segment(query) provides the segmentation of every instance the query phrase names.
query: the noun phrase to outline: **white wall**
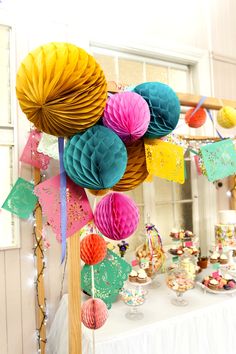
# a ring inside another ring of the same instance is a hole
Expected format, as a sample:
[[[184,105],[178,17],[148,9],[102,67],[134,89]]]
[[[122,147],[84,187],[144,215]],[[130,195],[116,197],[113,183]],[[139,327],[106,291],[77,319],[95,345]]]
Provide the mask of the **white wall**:
[[[213,0],[205,1],[193,0],[165,1],[155,0],[143,1],[135,0],[114,2],[102,0],[83,3],[78,1],[39,1],[10,1],[11,9],[0,9],[0,15],[11,17],[16,25],[16,68],[28,51],[39,45],[51,41],[69,41],[87,49],[89,39],[101,42],[115,42],[135,46],[152,48],[165,47],[169,50],[177,48],[181,49],[188,48],[208,50],[218,55],[232,57],[236,62],[236,49],[235,45],[236,27],[234,23],[236,4],[234,0]],[[28,285],[28,280],[33,278],[33,271],[32,263],[27,256],[31,254],[33,244],[31,232],[31,225],[21,222],[21,248],[9,251],[0,251],[0,346],[2,354],[27,354],[36,353],[36,342],[34,336],[35,324],[34,289]],[[51,235],[51,249],[47,252],[46,291],[49,307],[49,324],[55,312],[59,297],[61,282],[60,247]],[[234,98],[236,90],[234,77],[236,73],[235,63],[229,63],[215,58],[213,62],[212,71],[214,78],[214,90],[216,95]],[[20,130],[19,138],[20,152],[23,148],[29,127],[26,119],[22,113],[18,111]],[[22,166],[21,177],[31,179],[31,169]]]

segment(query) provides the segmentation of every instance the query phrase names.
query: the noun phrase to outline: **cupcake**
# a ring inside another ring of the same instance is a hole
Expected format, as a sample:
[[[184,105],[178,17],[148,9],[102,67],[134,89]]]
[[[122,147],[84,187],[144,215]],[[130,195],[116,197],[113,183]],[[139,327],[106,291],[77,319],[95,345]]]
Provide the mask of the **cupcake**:
[[[170,233],[170,237],[172,237],[174,239],[179,239],[179,233],[177,229],[172,229]]]
[[[146,272],[142,269],[141,268],[138,272],[137,277],[137,282],[140,283],[146,283],[148,279]]]
[[[218,290],[219,282],[215,279],[211,279],[208,284],[208,287],[213,290]]]
[[[226,255],[224,254],[222,254],[219,259],[220,264],[227,264],[228,263],[228,259]]]
[[[134,270],[133,269],[129,275],[129,281],[132,282],[137,282],[137,279],[138,273]]]
[[[220,255],[218,253],[214,252],[210,258],[210,263],[212,263],[213,264],[218,262],[219,260]]]

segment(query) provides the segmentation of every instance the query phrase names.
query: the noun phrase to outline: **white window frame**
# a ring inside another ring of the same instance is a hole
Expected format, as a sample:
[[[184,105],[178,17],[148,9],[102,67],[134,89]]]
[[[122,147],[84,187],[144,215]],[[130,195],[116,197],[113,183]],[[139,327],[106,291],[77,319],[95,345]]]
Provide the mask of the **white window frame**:
[[[138,46],[134,47],[128,43],[104,42],[100,42],[95,39],[90,41],[90,47],[96,47],[128,54],[142,56],[157,60],[162,60],[187,65],[191,67],[193,80],[192,84],[194,88],[194,93],[212,97],[213,91],[213,71],[211,53],[206,50],[201,50],[193,48],[174,47],[173,45],[170,47],[156,44],[156,47]],[[205,176],[199,176],[195,173],[192,173],[193,208],[194,221],[194,229],[199,236],[202,249],[202,254],[207,254],[211,246],[214,239],[214,225],[216,224],[217,206],[217,198],[216,191],[212,183],[209,183]],[[153,196],[155,192],[153,183],[143,183],[144,216],[149,214],[150,220],[154,219],[155,203]],[[202,128],[198,129],[197,135],[210,135],[214,136],[214,131],[212,125],[206,123]],[[193,193],[198,190],[198,195]]]
[[[2,132],[8,130],[9,134],[14,138],[11,140],[3,139],[2,144],[0,139],[0,145],[4,146],[8,146],[12,148],[13,155],[12,156],[12,169],[10,185],[13,186],[18,177],[19,171],[18,143],[18,122],[17,109],[15,89],[16,75],[16,42],[15,29],[13,24],[10,18],[6,14],[2,15],[0,9],[0,25],[8,27],[10,31],[9,43],[10,51],[10,106],[11,124],[5,126],[0,126],[0,131]],[[20,221],[18,217],[12,214],[12,244],[8,246],[0,247],[0,251],[3,250],[20,248]],[[5,232],[2,229],[1,232]]]

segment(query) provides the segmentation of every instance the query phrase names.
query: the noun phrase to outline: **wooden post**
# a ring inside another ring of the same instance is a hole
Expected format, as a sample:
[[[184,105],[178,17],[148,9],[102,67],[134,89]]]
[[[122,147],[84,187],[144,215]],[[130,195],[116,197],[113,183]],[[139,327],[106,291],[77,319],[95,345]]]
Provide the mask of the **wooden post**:
[[[36,239],[35,241],[36,245],[35,249],[37,268],[37,285],[38,289],[37,310],[36,308],[37,313],[37,317],[36,319],[37,323],[37,327],[39,330],[39,339],[41,354],[46,354],[46,332],[45,315],[46,311],[45,304],[45,291],[43,274],[44,270],[44,247],[42,235],[42,211],[41,207],[38,202],[35,210],[36,228],[35,226]],[[34,182],[35,186],[40,183],[40,169],[34,167]]]
[[[229,179],[229,190],[231,191],[230,206],[231,209],[236,210],[236,173],[234,176],[230,176]]]
[[[80,264],[80,236],[78,231],[73,236],[69,237],[67,241],[68,249],[68,316],[69,338],[69,354],[82,354],[82,346],[81,323],[81,278],[80,273],[81,269]]]

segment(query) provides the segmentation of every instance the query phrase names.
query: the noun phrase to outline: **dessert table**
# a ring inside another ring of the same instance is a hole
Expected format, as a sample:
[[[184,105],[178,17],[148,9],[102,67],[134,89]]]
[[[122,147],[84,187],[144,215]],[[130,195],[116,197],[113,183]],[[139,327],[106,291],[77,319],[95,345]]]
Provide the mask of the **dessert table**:
[[[125,315],[130,308],[119,299],[109,312],[109,318],[103,327],[95,331],[96,347],[96,354],[220,354],[224,353],[231,354],[236,354],[236,294],[214,294],[206,293],[198,286],[184,294],[184,298],[189,301],[189,305],[185,307],[174,306],[170,300],[177,295],[166,286],[164,275],[158,275],[157,279],[161,286],[155,289],[147,287],[148,292],[145,303],[138,309],[144,313],[144,319],[135,321],[127,319]],[[61,301],[48,335],[48,354],[68,354],[68,321],[67,317],[68,297],[66,293]],[[83,327],[83,354],[92,354],[92,331]]]

